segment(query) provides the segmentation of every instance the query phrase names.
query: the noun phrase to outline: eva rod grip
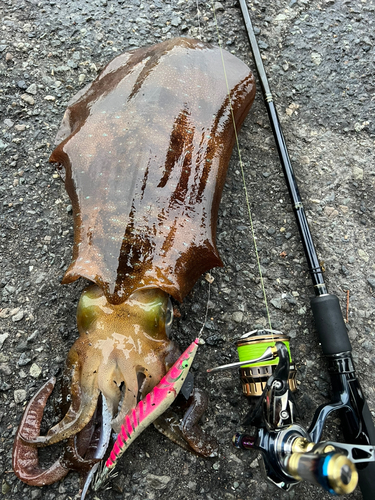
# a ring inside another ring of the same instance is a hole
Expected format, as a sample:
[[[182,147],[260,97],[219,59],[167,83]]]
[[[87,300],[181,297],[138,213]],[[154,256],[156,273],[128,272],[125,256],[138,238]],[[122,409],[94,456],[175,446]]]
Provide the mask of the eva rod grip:
[[[315,297],[311,299],[311,305],[317,331],[324,355],[333,355],[347,352],[352,350],[346,327],[343,318],[338,298],[334,295],[328,294]]]

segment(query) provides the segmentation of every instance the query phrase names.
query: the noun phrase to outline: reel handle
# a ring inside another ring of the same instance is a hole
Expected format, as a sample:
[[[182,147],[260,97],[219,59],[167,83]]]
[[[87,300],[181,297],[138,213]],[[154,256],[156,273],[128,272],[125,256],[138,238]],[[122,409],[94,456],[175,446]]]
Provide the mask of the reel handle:
[[[358,481],[358,474],[354,465],[344,454],[334,452],[328,453],[292,453],[288,458],[286,464],[287,472],[297,480],[304,480],[319,485],[332,494],[349,494],[353,492],[357,485]]]

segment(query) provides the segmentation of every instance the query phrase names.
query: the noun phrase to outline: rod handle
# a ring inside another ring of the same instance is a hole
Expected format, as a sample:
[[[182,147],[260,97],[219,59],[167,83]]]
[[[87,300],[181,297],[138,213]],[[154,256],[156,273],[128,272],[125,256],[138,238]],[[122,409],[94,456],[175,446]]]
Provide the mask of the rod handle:
[[[313,297],[311,300],[311,305],[317,331],[324,355],[329,356],[345,352],[349,352],[352,350],[345,323],[344,322],[338,298],[335,295],[329,294]]]

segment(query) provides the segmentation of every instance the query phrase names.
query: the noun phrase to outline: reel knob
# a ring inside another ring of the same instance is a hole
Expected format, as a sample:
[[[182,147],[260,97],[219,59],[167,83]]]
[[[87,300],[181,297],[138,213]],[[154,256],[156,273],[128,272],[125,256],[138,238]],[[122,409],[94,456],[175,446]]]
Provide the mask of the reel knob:
[[[287,460],[286,469],[289,474],[298,480],[305,480],[319,485],[332,494],[350,494],[356,488],[358,481],[358,474],[354,465],[345,455],[335,452],[321,454],[313,453],[292,453]]]

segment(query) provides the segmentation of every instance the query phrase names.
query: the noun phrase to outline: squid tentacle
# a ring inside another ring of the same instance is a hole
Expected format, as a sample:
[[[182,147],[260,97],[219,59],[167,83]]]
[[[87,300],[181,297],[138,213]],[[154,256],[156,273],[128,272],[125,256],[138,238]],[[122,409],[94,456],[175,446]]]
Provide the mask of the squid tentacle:
[[[56,382],[55,376],[45,383],[31,399],[26,408],[17,432],[14,443],[12,463],[13,469],[18,478],[30,485],[35,486],[49,485],[65,477],[69,471],[65,464],[63,455],[60,456],[50,468],[44,469],[39,466],[38,453],[38,449],[34,446],[27,443],[24,438],[33,440],[39,434],[44,408]]]
[[[198,424],[199,421],[208,406],[208,394],[198,388],[194,388],[189,407],[185,414],[181,423],[181,431],[184,438],[195,452],[201,456],[210,457],[218,456],[218,444],[216,439],[207,436]]]
[[[64,452],[63,463],[71,470],[75,470],[81,472],[89,472],[90,470],[100,459],[94,459],[96,458],[88,459],[85,457],[81,456],[77,446],[77,434],[69,439]]]
[[[95,411],[99,395],[99,391],[96,383],[96,379],[91,383],[91,387],[81,387],[80,376],[80,368],[78,363],[73,365],[73,369],[71,391],[72,402],[67,412],[61,421],[49,430],[46,436],[37,436],[29,437],[24,435],[24,433],[20,433],[20,437],[24,442],[38,446],[47,446],[69,438],[82,430],[88,423],[91,419]]]

